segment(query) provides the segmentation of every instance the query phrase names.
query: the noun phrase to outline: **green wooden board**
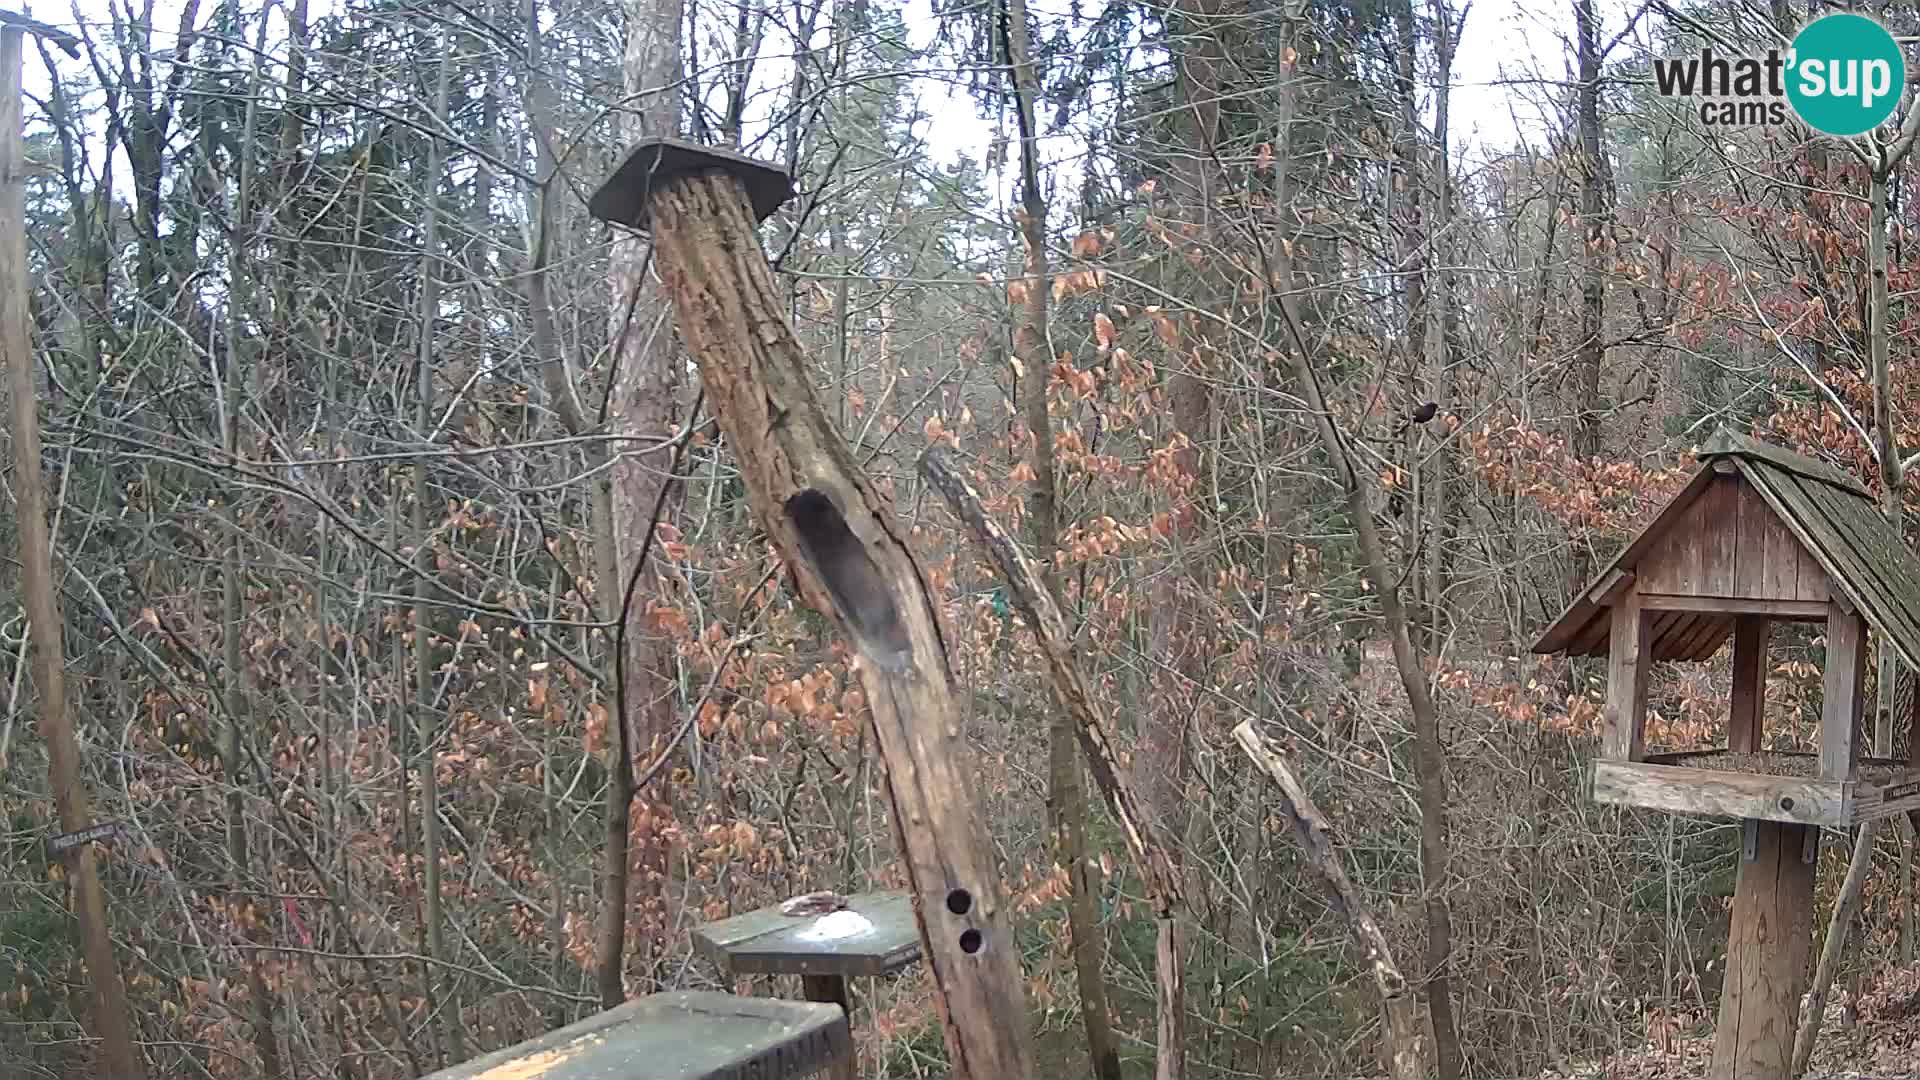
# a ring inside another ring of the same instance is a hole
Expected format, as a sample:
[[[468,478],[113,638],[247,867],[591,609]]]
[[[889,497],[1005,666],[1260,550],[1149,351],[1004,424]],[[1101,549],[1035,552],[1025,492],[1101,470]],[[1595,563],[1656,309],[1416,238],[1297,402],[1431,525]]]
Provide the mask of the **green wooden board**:
[[[676,991],[645,996],[548,1034],[432,1074],[421,1080],[785,1080],[809,1076],[851,1055],[852,1047],[846,1015],[837,1005],[738,996],[704,991]]]
[[[847,896],[848,908],[872,923],[871,930],[841,938],[821,934],[820,922],[829,916],[788,917],[775,905],[702,926],[692,932],[696,948],[713,963],[731,974],[782,974],[864,976],[886,975],[904,967],[920,957],[921,943],[910,895],[904,892],[876,892]]]

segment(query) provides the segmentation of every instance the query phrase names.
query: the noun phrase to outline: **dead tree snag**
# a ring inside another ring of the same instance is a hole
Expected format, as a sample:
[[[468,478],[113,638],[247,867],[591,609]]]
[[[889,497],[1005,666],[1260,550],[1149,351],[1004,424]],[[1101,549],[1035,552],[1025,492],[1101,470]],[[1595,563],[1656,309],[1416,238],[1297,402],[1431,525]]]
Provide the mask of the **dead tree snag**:
[[[1018,1079],[1031,1076],[1031,1044],[1022,979],[998,874],[971,795],[975,781],[958,746],[958,710],[934,598],[884,495],[871,483],[813,393],[806,357],[790,325],[754,228],[792,193],[786,174],[750,159],[673,140],[643,142],[589,203],[595,216],[651,230],[656,259],[685,345],[698,364],[704,386],[745,482],[753,515],[792,570],[804,600],[838,624],[859,655],[858,675],[866,692],[930,972],[934,979],[955,1077]]]

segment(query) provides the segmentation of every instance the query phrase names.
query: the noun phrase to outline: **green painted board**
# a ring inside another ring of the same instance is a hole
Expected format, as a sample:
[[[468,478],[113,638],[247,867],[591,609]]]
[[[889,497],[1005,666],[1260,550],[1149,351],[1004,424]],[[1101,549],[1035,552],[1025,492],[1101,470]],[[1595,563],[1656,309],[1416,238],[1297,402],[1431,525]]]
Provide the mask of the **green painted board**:
[[[870,929],[840,937],[831,933],[833,916],[786,916],[776,905],[697,927],[692,936],[699,952],[723,970],[733,974],[777,974],[879,976],[899,970],[920,957],[921,943],[909,893],[903,892],[874,892],[848,896],[846,907],[872,924]]]
[[[426,1076],[421,1080],[783,1080],[810,1076],[853,1053],[846,1015],[838,1005],[746,997],[703,991],[676,991],[645,996],[539,1037]]]

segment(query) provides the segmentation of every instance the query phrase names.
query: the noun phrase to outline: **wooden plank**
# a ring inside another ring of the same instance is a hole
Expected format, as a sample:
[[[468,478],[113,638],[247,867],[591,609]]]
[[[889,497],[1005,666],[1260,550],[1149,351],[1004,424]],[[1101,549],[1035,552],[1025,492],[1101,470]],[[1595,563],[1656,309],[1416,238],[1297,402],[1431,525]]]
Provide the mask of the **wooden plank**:
[[[1764,616],[1741,615],[1735,625],[1728,749],[1737,753],[1755,752],[1763,748],[1765,674],[1770,623]]]
[[[1825,513],[1804,493],[1794,475],[1757,468],[1747,474],[1754,482],[1755,488],[1776,512],[1799,544],[1804,548],[1824,578],[1830,592],[1846,595],[1850,602],[1858,600],[1847,582],[1865,577],[1865,570],[1856,563],[1844,546],[1836,551],[1822,545],[1828,531],[1824,527]],[[1797,572],[1800,577],[1809,576],[1808,559],[1802,559]],[[1805,585],[1800,590],[1805,595]]]
[[[1834,584],[1883,632],[1911,665],[1920,659],[1920,593],[1916,592],[1920,569],[1871,502],[1851,497],[1813,481],[1799,481],[1802,494],[1818,517],[1811,526],[1820,533],[1820,552],[1830,558],[1840,579]]]
[[[1633,584],[1636,579],[1633,573],[1625,570],[1615,569],[1610,571],[1590,589],[1587,595],[1589,600],[1596,605],[1606,607],[1612,606],[1624,590]]]
[[[1713,634],[1703,640],[1690,659],[1697,662],[1705,662],[1717,655],[1728,645],[1732,636],[1734,623],[1732,619],[1722,619],[1713,627]]]
[[[1644,754],[1644,723],[1651,649],[1647,647],[1647,616],[1640,611],[1637,592],[1629,590],[1615,607],[1611,627],[1607,696],[1604,714],[1605,720],[1604,755],[1617,760],[1638,761]]]
[[[1794,599],[1775,600],[1725,596],[1690,596],[1641,593],[1642,610],[1701,612],[1764,616],[1777,619],[1816,621],[1826,618],[1829,609],[1826,602],[1813,602]]]
[[[846,977],[837,975],[809,975],[802,975],[803,995],[807,1001],[836,1005],[851,1020],[851,1001]],[[829,1068],[828,1074],[831,1080],[857,1080],[857,1066],[856,1055],[850,1054]]]
[[[1678,659],[1694,661],[1705,660],[1718,651],[1732,631],[1733,617],[1702,615],[1699,618],[1699,623],[1684,641],[1677,655]]]
[[[705,991],[676,991],[639,998],[539,1037],[428,1075],[423,1080],[599,1080],[606,1078],[646,1077],[650,1080],[767,1080],[804,1077],[851,1057],[852,1045],[845,1011],[831,1004],[745,997]]]
[[[1692,504],[1714,479],[1712,467],[1702,467],[1653,517],[1650,523],[1582,589],[1531,646],[1533,653],[1550,654],[1566,651],[1568,643],[1580,627],[1587,626],[1594,613],[1594,606],[1587,598],[1587,591],[1613,571],[1622,568],[1637,569],[1645,557],[1659,546],[1681,516],[1681,512]]]
[[[1660,542],[1648,547],[1632,567],[1637,577],[1637,587],[1643,592],[1690,595],[1698,593],[1702,556],[1702,534],[1706,527],[1705,511],[1715,489],[1714,484],[1710,482],[1702,487],[1697,497],[1688,505],[1675,511],[1675,518],[1666,528]]]
[[[1776,523],[1776,530],[1791,546],[1796,569],[1796,595],[1802,600],[1812,602],[1824,602],[1843,594],[1832,586],[1830,575],[1811,551],[1792,536],[1790,529],[1783,523]]]
[[[693,932],[694,944],[702,955],[730,974],[790,974],[830,976],[881,976],[900,970],[920,957],[920,939],[908,892],[867,892],[847,897],[845,912],[799,917],[785,916],[777,904],[698,927]],[[843,923],[853,927],[855,918],[868,924],[857,932],[835,933]]]
[[[1816,486],[1817,494],[1840,544],[1848,546],[1867,572],[1859,581],[1859,599],[1866,611],[1912,665],[1920,656],[1920,568],[1919,564],[1876,504]]]
[[[1719,475],[1697,503],[1697,545],[1701,560],[1693,594],[1709,596],[1730,596],[1734,594],[1735,570],[1738,559],[1737,501],[1739,488],[1744,482],[1737,476]]]
[[[1597,616],[1579,632],[1576,643],[1565,650],[1571,655],[1593,656],[1605,654],[1605,644],[1608,638],[1611,613],[1609,609],[1600,609]]]
[[[1774,516],[1744,477],[1739,477],[1734,494],[1734,527],[1737,537],[1737,557],[1733,595],[1753,599],[1796,599],[1790,585],[1786,591],[1775,591],[1773,581],[1769,574],[1771,554],[1769,544]]]
[[[1806,826],[1763,821],[1756,826],[1756,857],[1740,865],[1730,920],[1728,951],[1713,1061],[1709,1075],[1713,1080],[1789,1080],[1801,993],[1805,988],[1810,948],[1816,866],[1802,859]]]
[[[1828,618],[1820,739],[1820,774],[1824,779],[1841,780],[1851,779],[1862,712],[1866,650],[1864,621],[1861,616],[1844,614],[1836,608]]]
[[[1651,763],[1604,759],[1594,762],[1593,797],[1597,802],[1703,816],[1739,818],[1843,827],[1851,810],[1852,782],[1743,773]]]
[[[1679,576],[1671,591],[1677,594],[1697,594],[1701,592],[1706,560],[1707,534],[1713,529],[1706,513],[1715,485],[1710,484],[1688,510],[1686,519],[1674,532],[1669,544],[1674,556],[1672,568]]]
[[[1676,612],[1667,620],[1648,614],[1648,629],[1643,640],[1646,654],[1651,660],[1664,661],[1677,659],[1679,654],[1675,651],[1680,641],[1697,629],[1704,616],[1699,613],[1687,612]]]
[[[1810,599],[1809,591],[1824,591],[1824,571],[1818,571],[1813,579],[1802,580],[1802,562],[1812,562],[1811,557],[1789,527],[1768,503],[1757,487],[1750,483],[1746,492],[1750,501],[1759,503],[1766,514],[1764,544],[1765,560],[1763,590],[1765,596],[1805,600]]]

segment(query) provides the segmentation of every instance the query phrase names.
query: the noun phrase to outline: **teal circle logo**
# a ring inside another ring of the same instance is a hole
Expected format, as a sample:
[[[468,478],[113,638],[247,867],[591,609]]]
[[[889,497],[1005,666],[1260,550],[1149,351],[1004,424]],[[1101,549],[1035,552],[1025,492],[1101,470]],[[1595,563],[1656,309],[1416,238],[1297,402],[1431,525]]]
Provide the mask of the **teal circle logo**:
[[[1803,121],[1815,130],[1840,137],[1854,137],[1875,129],[1893,114],[1905,89],[1906,67],[1903,53],[1890,32],[1875,19],[1852,13],[1835,13],[1818,18],[1803,27],[1793,41],[1787,92],[1790,104]]]

